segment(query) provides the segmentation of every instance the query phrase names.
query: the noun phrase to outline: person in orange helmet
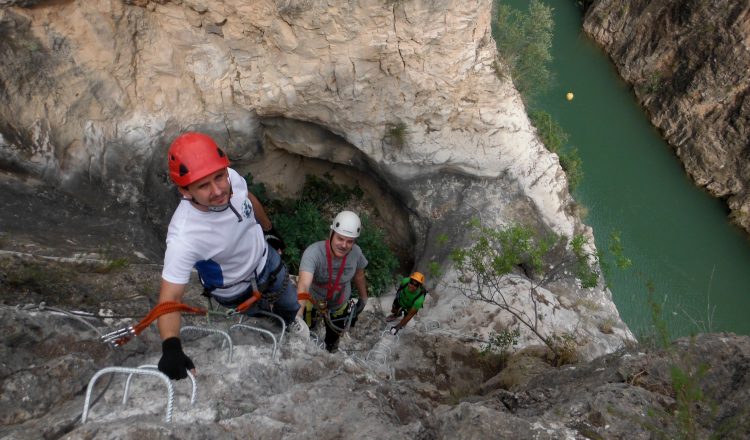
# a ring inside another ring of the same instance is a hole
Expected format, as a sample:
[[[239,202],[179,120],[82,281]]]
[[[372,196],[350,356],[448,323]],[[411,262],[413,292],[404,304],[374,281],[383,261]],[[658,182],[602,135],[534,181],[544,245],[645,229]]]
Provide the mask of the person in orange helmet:
[[[412,319],[423,306],[425,297],[428,292],[424,285],[425,279],[424,275],[419,272],[414,272],[408,277],[402,279],[400,286],[397,291],[391,309],[391,314],[386,318],[386,322],[392,322],[403,316],[399,323],[390,329],[391,333],[395,335]]]
[[[288,280],[287,271],[281,260],[279,253],[269,247],[263,231],[272,231],[272,224],[259,200],[248,190],[246,182],[238,172],[229,167],[230,163],[225,153],[209,135],[189,131],[177,137],[170,146],[167,159],[170,176],[182,198],[173,215],[168,228],[159,302],[181,302],[192,271],[196,269],[206,294],[224,307],[235,308],[254,296],[255,286],[261,294],[260,299],[244,312],[252,316],[260,310],[271,310],[289,325],[294,321],[299,306],[295,286]],[[187,370],[195,370],[193,361],[183,352],[180,337],[181,312],[173,312],[159,316],[158,327],[162,341],[162,355],[157,368],[173,380],[187,377]]]

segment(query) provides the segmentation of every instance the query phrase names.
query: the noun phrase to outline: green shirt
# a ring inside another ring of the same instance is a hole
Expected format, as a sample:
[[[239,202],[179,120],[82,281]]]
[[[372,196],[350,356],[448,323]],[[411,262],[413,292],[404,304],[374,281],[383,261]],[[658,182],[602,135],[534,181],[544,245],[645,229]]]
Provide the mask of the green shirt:
[[[398,293],[398,299],[400,307],[407,309],[412,309],[418,310],[422,308],[427,290],[422,286],[419,287],[412,292],[408,285],[410,278],[407,277],[402,280]]]

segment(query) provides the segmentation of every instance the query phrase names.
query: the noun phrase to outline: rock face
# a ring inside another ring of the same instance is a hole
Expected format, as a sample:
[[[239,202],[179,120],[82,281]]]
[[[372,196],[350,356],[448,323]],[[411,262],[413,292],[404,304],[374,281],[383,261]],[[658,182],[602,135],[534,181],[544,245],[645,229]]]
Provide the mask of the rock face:
[[[431,263],[443,266],[443,276],[431,280],[437,286],[457,278],[448,266],[446,249],[465,245],[470,238],[463,224],[473,217],[490,227],[518,222],[565,235],[583,234],[593,242],[590,230],[577,219],[559,160],[539,143],[510,80],[498,78],[493,67],[497,55],[490,33],[490,0],[352,3],[347,1],[143,1],[5,2],[0,11],[0,97],[0,166],[99,204],[105,211],[122,204],[162,232],[176,202],[164,165],[165,150],[176,135],[187,130],[201,130],[215,137],[240,171],[266,169],[266,159],[284,154],[289,158],[280,176],[305,174],[295,158],[323,161],[368,177],[393,199],[394,224],[409,228],[418,269]],[[553,292],[539,288],[547,328],[575,333],[585,359],[607,353],[634,339],[619,317],[607,289],[580,289],[572,275]],[[435,308],[436,320],[450,315],[452,326],[474,326],[481,335],[510,324],[509,317],[481,308],[458,317],[450,311],[466,301],[448,286]],[[10,236],[23,226],[10,221]],[[449,243],[435,244],[441,236],[449,236]],[[140,255],[154,255],[153,249],[140,249]],[[527,281],[518,288],[529,290]]]
[[[175,382],[171,421],[166,423],[168,391],[164,384],[152,377],[134,376],[129,384],[127,374],[103,375],[91,389],[86,424],[81,419],[88,382],[100,368],[115,366],[134,367],[156,363],[159,355],[147,347],[158,345],[156,331],[149,331],[120,350],[112,351],[96,340],[105,320],[111,327],[120,319],[72,316],[44,308],[0,306],[0,354],[4,355],[0,370],[0,437],[12,439],[62,438],[67,439],[95,438],[256,439],[305,439],[313,437],[379,439],[386,438],[444,439],[454,438],[551,439],[592,439],[709,438],[711,434],[730,439],[746,439],[749,434],[747,400],[750,396],[750,337],[727,334],[701,335],[694,340],[680,340],[666,350],[649,351],[625,350],[599,358],[591,363],[552,368],[528,352],[517,353],[508,363],[527,367],[495,376],[502,363],[496,356],[483,357],[448,332],[426,326],[403,330],[398,339],[378,332],[384,324],[368,309],[352,331],[352,338],[341,343],[344,350],[332,356],[312,343],[286,339],[274,361],[270,340],[230,330],[234,343],[231,354],[218,335],[183,336],[185,349],[198,366],[195,390],[187,379]],[[677,394],[673,377],[678,372],[685,380],[685,394]],[[252,323],[278,334],[278,329],[263,323]],[[127,314],[143,303],[118,309]]]
[[[710,193],[727,201],[733,221],[750,233],[750,74],[750,3],[745,1],[719,0],[707,2],[696,0],[640,0],[624,2],[613,0],[598,0],[587,10],[583,29],[600,44],[613,60],[623,78],[633,85],[636,95],[666,139],[675,149],[685,168],[696,184],[707,189]]]

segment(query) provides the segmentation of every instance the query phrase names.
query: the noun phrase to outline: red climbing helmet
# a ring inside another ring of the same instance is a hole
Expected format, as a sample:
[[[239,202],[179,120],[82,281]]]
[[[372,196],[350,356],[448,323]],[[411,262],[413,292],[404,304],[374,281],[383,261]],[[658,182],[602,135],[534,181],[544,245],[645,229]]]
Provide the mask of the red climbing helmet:
[[[225,154],[218,146],[210,136],[201,133],[193,132],[187,132],[177,137],[170,146],[168,154],[168,161],[170,177],[177,186],[185,187],[221,169],[229,166],[229,161]]]

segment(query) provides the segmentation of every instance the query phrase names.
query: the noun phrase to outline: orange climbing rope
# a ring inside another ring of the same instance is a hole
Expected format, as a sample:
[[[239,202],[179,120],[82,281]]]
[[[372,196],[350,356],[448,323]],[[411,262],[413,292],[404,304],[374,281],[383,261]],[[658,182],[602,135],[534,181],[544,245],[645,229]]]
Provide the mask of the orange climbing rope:
[[[203,315],[207,314],[207,310],[199,307],[193,307],[189,305],[175,301],[168,301],[156,305],[140,322],[133,326],[133,332],[135,336],[140,335],[142,331],[146,329],[151,323],[161,316],[169,313],[178,312],[189,313],[199,315]]]
[[[228,314],[244,313],[254,304],[261,298],[261,292],[257,290],[254,290],[251,297],[239,305],[233,310],[229,310]]]
[[[179,312],[200,315],[207,315],[209,310],[199,307],[195,307],[176,301],[167,301],[156,305],[141,321],[134,325],[114,331],[101,337],[104,342],[110,343],[117,347],[121,346],[131,340],[133,336],[138,336],[158,318],[163,315],[175,312]],[[243,302],[235,308],[227,311],[227,316],[245,312],[261,298],[261,293],[255,289],[250,298]]]

